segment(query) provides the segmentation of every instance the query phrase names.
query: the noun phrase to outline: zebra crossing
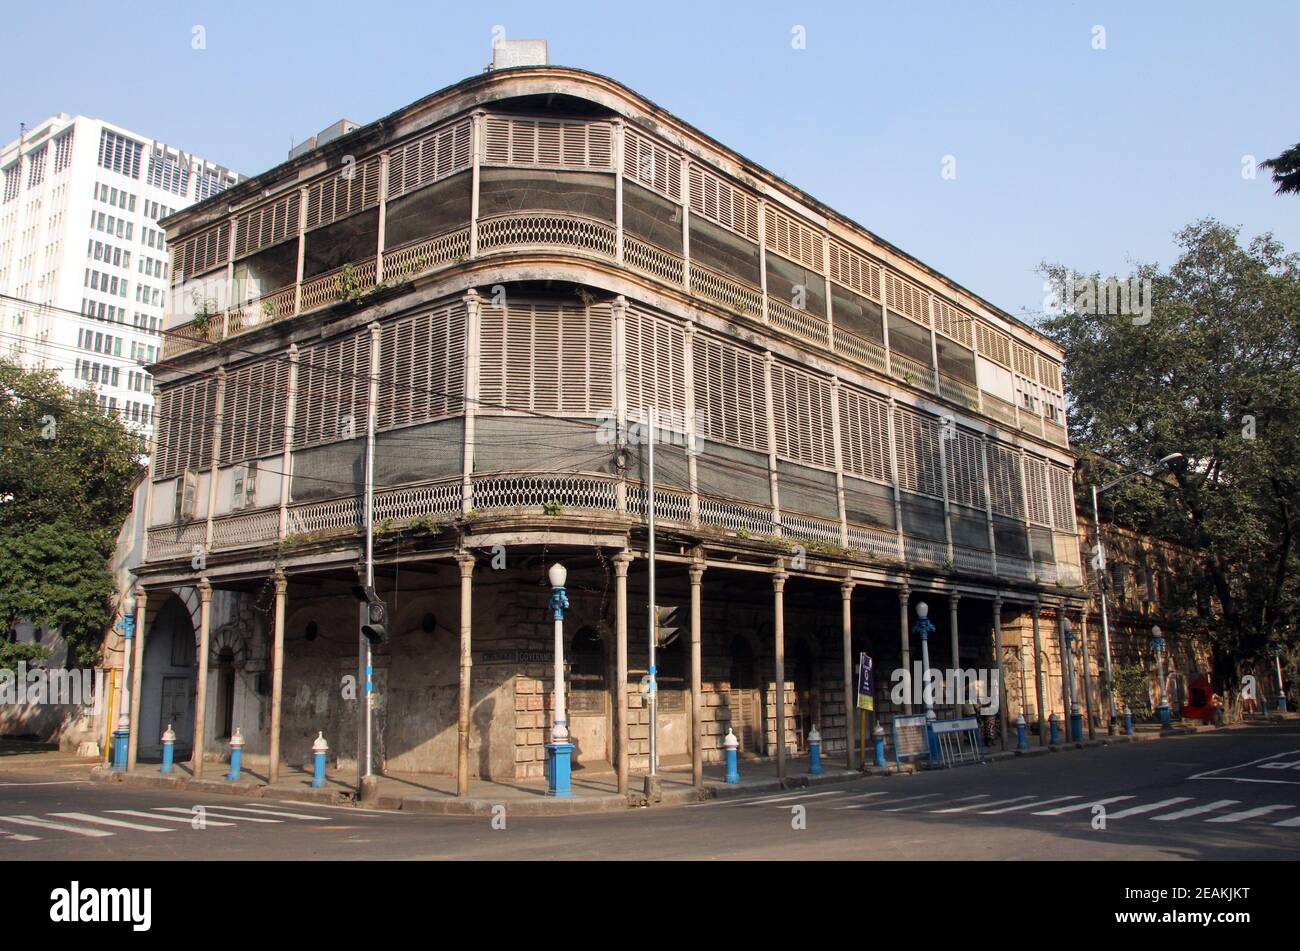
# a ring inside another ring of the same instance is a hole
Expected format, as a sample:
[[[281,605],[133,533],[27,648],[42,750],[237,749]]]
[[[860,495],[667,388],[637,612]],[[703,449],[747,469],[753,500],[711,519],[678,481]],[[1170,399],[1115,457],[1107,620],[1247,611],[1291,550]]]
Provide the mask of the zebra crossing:
[[[862,793],[849,789],[816,791],[786,791],[690,804],[684,808],[759,809],[773,807],[788,811],[793,806],[823,807],[836,812],[952,816],[990,816],[1022,819],[1092,817],[1099,806],[1107,820],[1141,819],[1166,823],[1186,820],[1216,824],[1261,823],[1284,829],[1300,829],[1300,806],[1291,802],[1250,805],[1234,799],[1199,801],[1193,796],[1169,796],[1145,802],[1134,793],[1091,797],[1078,794],[1056,795],[1029,794],[998,798],[986,793],[947,798],[939,792],[912,794],[885,790]]]
[[[185,830],[253,828],[274,824],[293,823],[307,825],[337,820],[339,816],[321,814],[296,806],[291,809],[275,804],[240,805],[205,804],[193,806],[156,806],[139,809],[108,809],[97,811],[64,811],[0,815],[0,844],[32,842],[51,837],[73,837],[101,839],[124,833],[165,834]],[[354,814],[359,818],[371,814],[358,811]]]

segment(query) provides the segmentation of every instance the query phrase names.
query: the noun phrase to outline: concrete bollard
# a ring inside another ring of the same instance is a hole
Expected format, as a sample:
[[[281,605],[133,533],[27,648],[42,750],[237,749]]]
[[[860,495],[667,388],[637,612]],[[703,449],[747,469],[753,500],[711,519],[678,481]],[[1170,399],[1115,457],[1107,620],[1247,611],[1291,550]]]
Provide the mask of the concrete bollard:
[[[725,783],[730,784],[739,784],[740,780],[737,765],[737,753],[739,742],[731,728],[728,728],[723,744],[725,750],[726,768]]]
[[[241,729],[237,727],[233,736],[230,741],[231,759],[230,771],[226,778],[232,782],[239,781],[241,771],[242,749],[244,742]]]
[[[318,731],[318,736],[312,745],[313,757],[313,777],[310,784],[312,788],[322,788],[325,784],[325,778],[326,760],[329,749],[328,744],[323,735],[323,731]]]
[[[160,772],[164,775],[172,774],[173,769],[174,747],[176,735],[170,722],[161,737],[162,747],[162,761]]]
[[[1051,746],[1059,746],[1061,741],[1061,737],[1059,721],[1058,715],[1054,711],[1049,718],[1049,742]]]
[[[119,718],[117,726],[112,735],[113,761],[112,770],[118,772],[126,771],[130,729],[129,717],[124,713]]]
[[[1027,724],[1024,714],[1020,714],[1017,718],[1016,722],[1017,732],[1017,744],[1016,749],[1019,751],[1028,751]]]
[[[887,763],[885,758],[884,745],[884,730],[878,723],[874,729],[873,733],[875,756],[875,765],[878,767],[886,767]]]
[[[1134,735],[1134,728],[1133,715],[1130,708],[1126,706],[1123,713],[1124,730],[1125,734],[1130,737]]]
[[[1072,741],[1080,744],[1083,740],[1083,717],[1081,712],[1076,705],[1072,711],[1071,716],[1071,731]]]
[[[822,774],[821,758],[821,736],[815,725],[813,726],[808,736],[810,760],[809,771],[810,775],[818,775]]]

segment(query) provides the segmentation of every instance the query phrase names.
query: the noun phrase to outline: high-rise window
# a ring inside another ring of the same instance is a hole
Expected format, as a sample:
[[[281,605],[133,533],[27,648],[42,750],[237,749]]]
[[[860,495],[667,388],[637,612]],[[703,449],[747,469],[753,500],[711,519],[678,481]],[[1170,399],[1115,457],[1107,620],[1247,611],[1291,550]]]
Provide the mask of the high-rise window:
[[[42,184],[45,176],[46,160],[49,151],[47,143],[27,155],[28,165],[28,188],[36,187]]]
[[[58,173],[71,164],[75,127],[54,140],[55,158],[53,172]]]
[[[187,194],[190,170],[178,157],[163,153],[150,152],[146,182],[149,184],[182,196]]]
[[[140,175],[140,160],[143,148],[142,144],[106,129],[101,131],[101,139],[98,160],[101,167],[138,179]]]

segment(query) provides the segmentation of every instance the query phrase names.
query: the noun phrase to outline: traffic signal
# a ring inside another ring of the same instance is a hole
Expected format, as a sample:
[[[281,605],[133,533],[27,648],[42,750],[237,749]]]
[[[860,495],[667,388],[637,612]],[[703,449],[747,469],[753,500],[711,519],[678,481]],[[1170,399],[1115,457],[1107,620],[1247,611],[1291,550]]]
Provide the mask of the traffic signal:
[[[387,606],[371,586],[355,585],[352,592],[364,606],[361,633],[374,645],[383,643],[388,635],[388,615]]]
[[[678,606],[656,606],[656,645],[664,648],[673,642],[680,632],[680,612]]]

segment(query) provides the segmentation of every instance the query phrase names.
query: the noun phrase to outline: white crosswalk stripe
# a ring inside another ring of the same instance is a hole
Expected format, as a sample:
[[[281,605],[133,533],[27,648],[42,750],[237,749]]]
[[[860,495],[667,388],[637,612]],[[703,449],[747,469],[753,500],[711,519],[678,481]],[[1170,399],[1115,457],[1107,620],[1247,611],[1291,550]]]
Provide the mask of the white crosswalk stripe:
[[[1298,816],[1273,823],[1274,826],[1285,827],[1300,827],[1300,816]]]
[[[1295,808],[1295,806],[1287,804],[1273,804],[1240,811],[1212,818],[1204,821],[1212,823],[1234,823],[1243,821],[1273,812]]]
[[[201,814],[206,818],[215,817],[219,819],[237,822],[274,823],[279,823],[283,820],[266,817],[259,817],[240,815],[231,815],[215,811],[219,808],[224,810],[230,807],[210,807],[204,806]],[[158,807],[159,810],[177,813],[182,813],[192,817],[198,815],[192,807]]]
[[[207,809],[217,808],[228,812],[232,811],[259,815],[278,816],[313,821],[327,821],[327,817],[322,816],[276,810],[262,807],[253,808],[222,805],[218,807],[208,806]]]
[[[1033,815],[1048,816],[1057,816],[1094,807],[1099,805],[1105,806],[1115,802],[1123,801],[1135,798],[1134,796],[1124,795],[1094,800],[1082,803],[1059,807],[1054,809],[1034,812]]]
[[[132,822],[128,821],[78,812],[60,812],[47,814],[57,818],[72,820],[98,825],[148,832],[173,832],[171,828]]]
[[[977,802],[963,806],[932,810],[933,812],[941,814],[958,813],[995,806],[999,806],[1036,798],[1033,794],[990,802]],[[980,799],[986,797],[974,797]]]
[[[764,799],[751,805],[775,805],[825,797],[842,795],[844,791],[828,791],[824,792],[809,793],[773,798]]]
[[[859,810],[881,805],[888,805],[893,806],[899,803],[907,802],[918,799],[932,798],[939,794],[924,794],[924,795],[904,797],[897,799],[886,799],[849,805],[840,805],[833,807],[838,810],[859,809]]]
[[[111,813],[152,819],[156,821],[164,821],[191,825],[195,816],[186,817],[170,815],[163,815],[137,810],[119,809],[117,810],[107,810]],[[206,825],[216,827],[231,827],[235,823],[215,821],[209,818],[205,818]]]
[[[39,841],[39,837],[18,833],[12,833],[5,830],[0,830],[0,838],[7,838],[14,841],[24,842]]]
[[[65,823],[52,822],[29,815],[19,816],[0,816],[0,821],[21,825],[67,832],[88,837],[107,837],[115,834],[101,829],[90,829]]]
[[[892,806],[880,811],[887,812],[897,812],[908,811],[924,805],[929,805],[929,803],[914,802],[908,805],[902,806]],[[929,799],[940,794],[927,794],[922,796],[911,797],[915,799]]]
[[[1191,801],[1191,797],[1175,797],[1153,803],[1137,805],[1115,812],[1108,813],[1107,818],[1109,820],[1125,818],[1150,812],[1181,803]]]
[[[997,815],[1050,804],[1054,803],[1078,799],[1082,797],[1075,795],[1069,795],[1041,800],[1036,800],[1022,804],[1009,806],[1002,808],[986,810],[980,810],[978,814],[985,815]]]
[[[1166,814],[1149,817],[1153,821],[1175,821],[1210,812],[1226,807],[1239,804],[1240,800],[1224,799]]]

